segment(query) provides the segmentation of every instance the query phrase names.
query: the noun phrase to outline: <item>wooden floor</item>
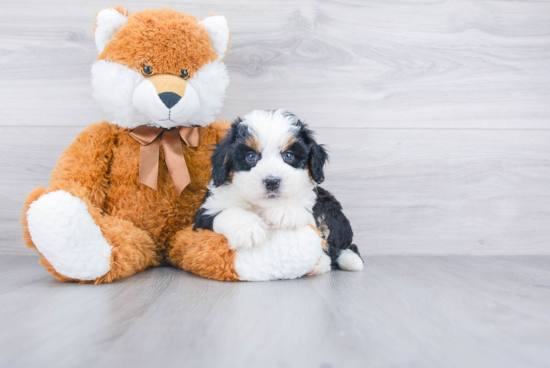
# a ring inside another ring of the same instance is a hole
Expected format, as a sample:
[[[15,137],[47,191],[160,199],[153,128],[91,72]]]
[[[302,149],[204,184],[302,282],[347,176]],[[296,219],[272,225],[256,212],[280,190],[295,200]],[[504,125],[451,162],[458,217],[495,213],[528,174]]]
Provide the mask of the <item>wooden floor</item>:
[[[13,367],[324,367],[547,367],[550,360],[550,256],[379,256],[366,258],[367,269],[359,273],[336,271],[329,274],[290,281],[258,283],[226,283],[207,280],[170,267],[156,268],[113,284],[96,286],[57,282],[38,264],[36,257],[0,256],[0,367]]]

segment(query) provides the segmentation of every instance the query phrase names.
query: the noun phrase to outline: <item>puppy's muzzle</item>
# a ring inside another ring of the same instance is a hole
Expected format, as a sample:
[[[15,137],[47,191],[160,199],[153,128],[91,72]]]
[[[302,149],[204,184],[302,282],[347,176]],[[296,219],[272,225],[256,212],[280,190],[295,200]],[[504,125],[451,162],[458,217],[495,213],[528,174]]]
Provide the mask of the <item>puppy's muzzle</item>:
[[[264,182],[265,188],[269,191],[273,191],[277,190],[280,186],[280,184],[281,180],[279,178],[269,177],[264,180]]]

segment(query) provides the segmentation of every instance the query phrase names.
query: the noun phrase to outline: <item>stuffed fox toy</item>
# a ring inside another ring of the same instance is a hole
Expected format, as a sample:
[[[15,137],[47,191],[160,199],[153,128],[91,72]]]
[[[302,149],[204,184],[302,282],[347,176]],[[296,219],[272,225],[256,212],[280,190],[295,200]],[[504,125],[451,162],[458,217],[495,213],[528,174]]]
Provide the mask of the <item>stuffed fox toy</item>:
[[[228,281],[294,278],[326,268],[327,264],[320,268],[324,242],[316,228],[306,228],[298,238],[292,231],[277,240],[293,251],[283,254],[272,244],[255,251],[236,250],[223,235],[204,229],[193,230],[193,219],[203,202],[211,175],[211,154],[231,126],[228,122],[214,120],[221,109],[229,79],[223,60],[228,48],[229,31],[226,19],[221,16],[212,16],[200,21],[195,17],[168,9],[141,11],[131,14],[119,7],[101,10],[98,14],[95,41],[99,55],[92,67],[93,95],[110,119],[88,126],[62,154],[54,170],[48,188],[40,187],[31,192],[25,203],[22,225],[27,246],[34,247],[42,257],[40,263],[60,280],[97,283],[107,283],[165,263],[208,278]],[[294,253],[303,254],[303,249],[309,249],[306,257],[297,262]]]
[[[109,117],[109,121],[89,125],[62,154],[52,174],[48,188],[40,187],[31,192],[25,203],[23,225],[27,246],[34,247],[43,258],[39,261],[59,279],[98,283],[111,282],[166,262],[182,268],[181,244],[177,243],[177,233],[188,228],[203,199],[210,176],[211,149],[224,137],[228,122],[214,121],[222,106],[229,80],[227,70],[222,60],[228,49],[229,31],[226,19],[221,16],[213,16],[200,21],[195,17],[168,9],[139,11],[131,15],[120,7],[101,10],[98,14],[95,41],[99,55],[92,68],[93,95]],[[225,239],[217,237],[217,245],[228,247]],[[206,274],[210,278],[218,275]]]

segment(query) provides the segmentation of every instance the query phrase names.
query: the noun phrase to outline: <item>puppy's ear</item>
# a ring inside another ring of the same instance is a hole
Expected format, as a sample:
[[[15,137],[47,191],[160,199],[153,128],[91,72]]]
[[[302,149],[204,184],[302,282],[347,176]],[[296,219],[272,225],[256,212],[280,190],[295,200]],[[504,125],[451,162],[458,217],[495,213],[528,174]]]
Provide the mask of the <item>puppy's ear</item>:
[[[316,183],[320,184],[325,180],[324,173],[324,167],[328,159],[328,154],[326,150],[323,145],[318,145],[313,139],[313,143],[311,146],[310,155],[308,160],[308,164],[311,177]]]
[[[231,153],[232,146],[238,135],[238,125],[242,120],[239,118],[233,122],[230,130],[217,147],[211,157],[212,171],[211,175],[214,186],[218,187],[225,183],[228,178],[230,173],[233,169],[233,161]]]
[[[299,128],[299,135],[308,146],[310,150],[308,161],[308,167],[311,177],[316,183],[321,184],[324,180],[324,167],[329,157],[327,151],[324,146],[317,143],[314,138],[314,132],[304,123],[300,120],[298,118],[296,124]]]

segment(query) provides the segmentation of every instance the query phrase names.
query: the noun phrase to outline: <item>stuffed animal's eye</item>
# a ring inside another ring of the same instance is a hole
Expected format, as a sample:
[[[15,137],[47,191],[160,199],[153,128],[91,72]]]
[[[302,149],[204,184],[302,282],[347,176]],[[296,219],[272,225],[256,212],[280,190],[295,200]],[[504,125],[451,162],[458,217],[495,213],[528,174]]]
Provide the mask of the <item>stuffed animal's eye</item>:
[[[188,70],[184,69],[182,69],[181,72],[181,78],[186,79],[190,78],[189,77],[189,75]]]
[[[246,161],[249,163],[256,163],[258,161],[259,157],[258,153],[254,152],[249,152],[246,156]]]
[[[153,73],[153,67],[146,65],[144,65],[141,71],[143,75],[148,76],[152,75]]]
[[[282,157],[285,162],[291,162],[294,158],[294,154],[292,152],[288,151],[282,153]]]

